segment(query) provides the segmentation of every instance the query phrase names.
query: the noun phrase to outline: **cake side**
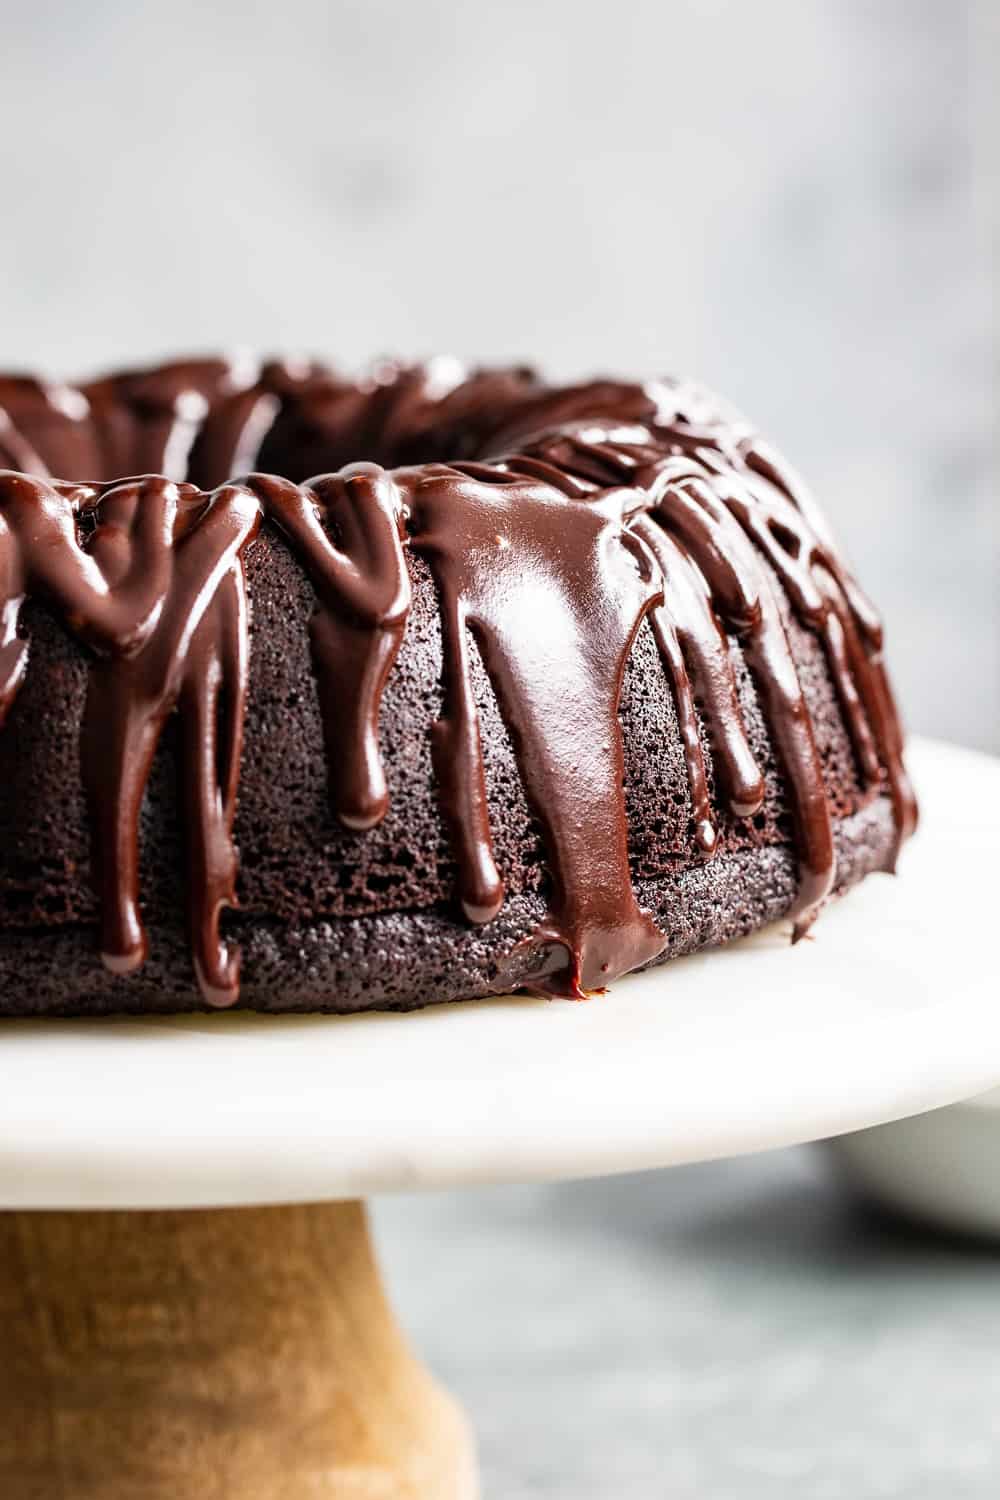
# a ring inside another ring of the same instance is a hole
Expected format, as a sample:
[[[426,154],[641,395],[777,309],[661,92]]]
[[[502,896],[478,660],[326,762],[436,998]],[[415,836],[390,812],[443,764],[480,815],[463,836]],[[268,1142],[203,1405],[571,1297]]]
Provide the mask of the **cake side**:
[[[441,712],[441,636],[434,582],[420,558],[409,559],[414,601],[411,622],[383,701],[381,744],[390,801],[384,821],[361,835],[342,827],[330,805],[322,725],[307,637],[315,597],[306,576],[279,539],[263,538],[247,561],[251,614],[250,688],[235,839],[240,856],[239,907],[224,924],[244,949],[242,1003],[252,1008],[350,1009],[372,1005],[403,1006],[518,987],[519,970],[502,971],[502,955],[528,936],[544,915],[546,875],[543,833],[525,797],[515,755],[480,658],[473,659],[495,845],[507,892],[501,915],[483,929],[465,923],[455,901],[456,869],[434,787],[429,728]],[[24,620],[34,656],[20,699],[0,738],[0,901],[0,995],[11,1014],[202,1009],[192,976],[181,890],[184,866],[183,816],[177,788],[176,725],[168,726],[154,764],[141,820],[141,890],[151,952],[141,972],[125,977],[110,976],[99,963],[88,823],[78,752],[90,656],[40,604]],[[625,675],[621,705],[631,866],[638,895],[668,939],[663,958],[732,938],[786,913],[796,892],[796,854],[780,769],[738,644],[731,645],[749,737],[765,773],[766,802],[750,824],[720,810],[718,851],[710,860],[700,851],[675,706],[649,626],[640,632]],[[894,834],[889,800],[864,791],[819,644],[787,616],[814,723],[838,840],[838,887],[886,863]],[[710,747],[704,738],[714,803]]]
[[[511,895],[490,927],[471,927],[450,906],[285,923],[264,915],[233,913],[229,925],[243,952],[242,1008],[261,1012],[332,1013],[413,1009],[432,1003],[481,998],[535,986],[540,970],[520,946],[544,919],[547,904],[539,894]],[[182,1014],[207,1009],[192,981],[189,946],[181,923],[151,928],[151,954],[140,973],[125,979],[112,977],[97,963],[93,926],[76,924],[44,930],[7,929],[0,938],[0,1015],[77,1016],[112,1014]],[[658,880],[636,880],[636,895],[668,936],[668,943],[654,965],[743,937],[783,917],[797,896],[797,861],[787,842],[718,855],[711,863],[680,861]],[[895,835],[890,801],[881,797],[835,827],[838,897],[883,865]],[[562,959],[553,954],[550,971],[556,972]]]

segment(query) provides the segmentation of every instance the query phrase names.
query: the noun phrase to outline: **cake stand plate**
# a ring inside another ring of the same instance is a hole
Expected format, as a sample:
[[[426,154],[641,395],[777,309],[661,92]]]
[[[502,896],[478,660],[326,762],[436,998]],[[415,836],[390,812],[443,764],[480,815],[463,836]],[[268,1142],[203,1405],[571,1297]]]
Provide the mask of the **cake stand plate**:
[[[943,745],[917,741],[909,752],[924,819],[896,880],[878,876],[824,913],[811,938],[791,949],[786,926],[618,983],[609,995],[581,1005],[519,998],[428,1009],[409,1016],[264,1018],[235,1014],[183,1019],[4,1023],[0,1041],[0,1316],[14,1343],[0,1370],[0,1492],[49,1500],[146,1499],[353,1500],[353,1496],[461,1500],[475,1493],[474,1467],[462,1417],[407,1351],[380,1294],[358,1199],[372,1192],[474,1182],[594,1174],[698,1160],[839,1134],[945,1106],[1000,1085],[1000,1010],[995,991],[995,871],[1000,842],[1000,762]]]
[[[405,1016],[263,1017],[233,1013],[174,1019],[8,1022],[0,1026],[0,1204],[10,1208],[165,1208],[316,1201],[426,1186],[591,1174],[693,1161],[831,1135],[943,1106],[1000,1082],[1000,1010],[995,987],[996,861],[1000,845],[1000,762],[960,749],[917,741],[909,754],[922,805],[922,829],[903,853],[899,878],[876,876],[823,914],[810,939],[791,948],[786,923],[723,949],[687,958],[616,984],[608,995],[582,1004],[517,998],[434,1007]]]

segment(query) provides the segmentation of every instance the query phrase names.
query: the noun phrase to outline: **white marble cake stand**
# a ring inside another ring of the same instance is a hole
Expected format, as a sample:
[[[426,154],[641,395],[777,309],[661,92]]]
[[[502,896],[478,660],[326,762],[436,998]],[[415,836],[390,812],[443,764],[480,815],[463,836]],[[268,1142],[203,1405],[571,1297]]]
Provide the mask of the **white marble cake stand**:
[[[359,1201],[368,1194],[423,1186],[595,1174],[699,1160],[829,1136],[945,1106],[1000,1084],[1000,1008],[995,991],[995,863],[1000,844],[1000,762],[942,745],[915,743],[910,753],[924,818],[896,881],[878,876],[823,915],[812,939],[790,949],[783,929],[619,983],[608,997],[577,1005],[518,999],[440,1007],[403,1017],[273,1019],[228,1015],[176,1020],[7,1023],[0,1028],[0,1268],[0,1493],[50,1500],[458,1500],[475,1494],[473,1453],[461,1415],[408,1352],[381,1295]]]

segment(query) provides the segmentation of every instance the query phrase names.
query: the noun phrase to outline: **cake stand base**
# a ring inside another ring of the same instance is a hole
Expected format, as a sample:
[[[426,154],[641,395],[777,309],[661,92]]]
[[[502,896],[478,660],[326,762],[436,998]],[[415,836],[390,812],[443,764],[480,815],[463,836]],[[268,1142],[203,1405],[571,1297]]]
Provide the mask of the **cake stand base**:
[[[877,876],[825,912],[810,941],[789,948],[787,926],[623,980],[607,998],[576,1006],[521,998],[431,1008],[408,1017],[207,1015],[0,1024],[0,1318],[0,1500],[472,1500],[478,1486],[466,1421],[409,1352],[383,1297],[360,1205],[243,1207],[351,1200],[381,1192],[506,1180],[549,1179],[680,1164],[836,1135],[946,1106],[1000,1086],[1000,1007],[996,1004],[995,872],[1000,823],[1000,763],[951,747],[917,742],[909,751],[922,808],[921,832],[904,853],[899,881]]]
[[[472,1442],[465,1417],[410,1352],[384,1296],[361,1203],[197,1211],[0,1213],[0,1494],[21,1500],[473,1500],[478,1493]]]

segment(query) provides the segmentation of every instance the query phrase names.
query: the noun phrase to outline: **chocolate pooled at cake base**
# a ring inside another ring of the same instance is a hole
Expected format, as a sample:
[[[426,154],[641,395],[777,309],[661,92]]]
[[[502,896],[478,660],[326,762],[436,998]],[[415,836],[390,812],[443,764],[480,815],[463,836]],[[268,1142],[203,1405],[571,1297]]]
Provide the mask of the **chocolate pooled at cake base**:
[[[820,511],[798,478],[746,423],[691,383],[600,381],[554,388],[526,369],[468,371],[448,359],[413,367],[386,365],[354,382],[312,363],[191,360],[71,387],[0,376],[0,1014],[172,1013],[233,1005],[272,1011],[395,1009],[517,990],[581,997],[636,969],[743,935],[782,916],[801,937],[828,900],[875,870],[891,870],[916,818],[876,615],[842,560]]]

